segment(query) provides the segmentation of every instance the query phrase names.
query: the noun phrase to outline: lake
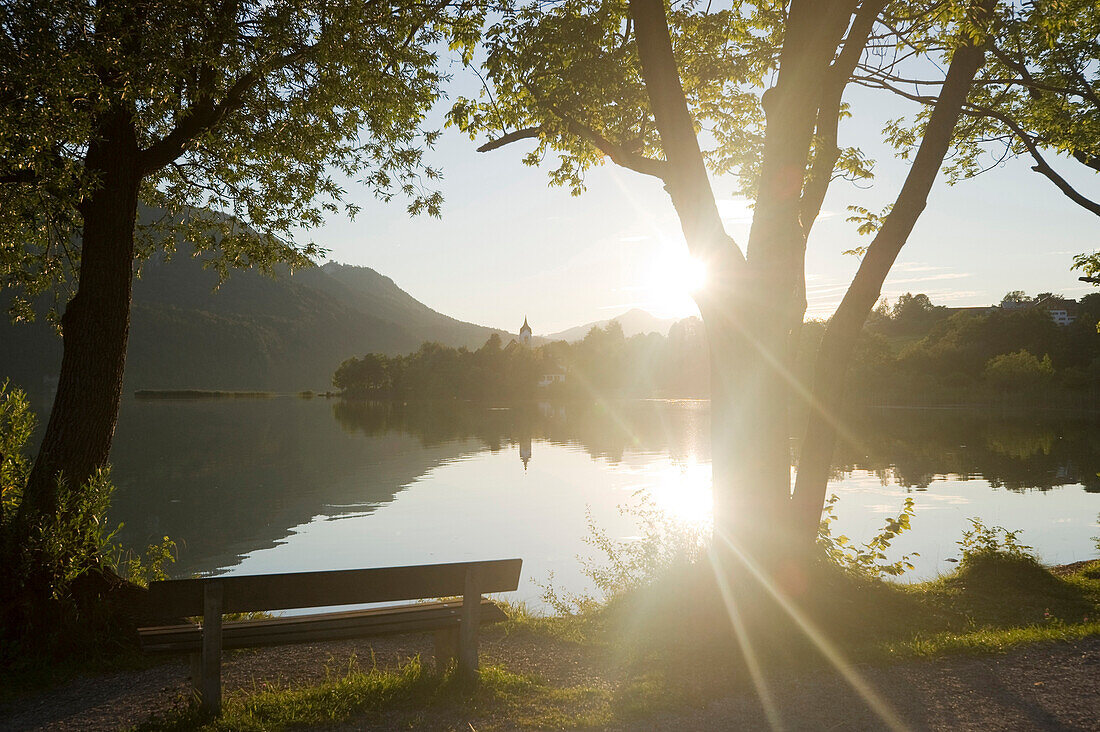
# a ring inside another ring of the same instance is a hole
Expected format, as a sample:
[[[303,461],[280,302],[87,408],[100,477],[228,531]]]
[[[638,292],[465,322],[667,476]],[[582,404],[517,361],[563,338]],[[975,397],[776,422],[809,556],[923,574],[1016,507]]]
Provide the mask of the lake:
[[[705,526],[709,518],[709,403],[696,401],[641,401],[587,405],[535,405],[503,410],[468,404],[392,406],[278,396],[274,398],[177,401],[125,399],[112,453],[117,490],[109,518],[124,525],[118,537],[129,546],[143,546],[167,534],[180,545],[172,576],[323,570],[514,557],[524,559],[522,585],[514,597],[541,608],[542,583],[570,593],[591,589],[578,558],[596,554],[585,542],[593,524],[615,539],[637,536],[637,521],[622,509],[638,503],[642,491],[652,504],[687,526]],[[916,507],[912,530],[895,540],[895,553],[920,552],[904,581],[924,579],[949,570],[970,517],[1014,530],[1048,563],[1065,563],[1094,557],[1100,505],[1100,420],[1070,416],[986,415],[959,410],[874,410],[853,415],[846,422],[854,443],[842,444],[830,491],[838,495],[836,532],[865,541],[913,495]]]

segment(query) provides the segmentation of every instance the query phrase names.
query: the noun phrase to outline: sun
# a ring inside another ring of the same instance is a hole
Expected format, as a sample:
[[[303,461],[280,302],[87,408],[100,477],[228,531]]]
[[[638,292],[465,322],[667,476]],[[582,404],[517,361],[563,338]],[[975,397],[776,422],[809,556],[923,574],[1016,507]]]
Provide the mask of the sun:
[[[684,247],[665,246],[652,259],[648,286],[649,296],[647,306],[654,314],[663,317],[685,317],[698,313],[697,307],[692,296],[706,286],[707,278],[707,270],[703,262],[688,255]]]
[[[669,272],[669,277],[675,281],[676,287],[690,294],[697,292],[705,286],[707,277],[706,267],[703,262],[695,258],[689,256],[681,258],[676,264],[673,271]]]

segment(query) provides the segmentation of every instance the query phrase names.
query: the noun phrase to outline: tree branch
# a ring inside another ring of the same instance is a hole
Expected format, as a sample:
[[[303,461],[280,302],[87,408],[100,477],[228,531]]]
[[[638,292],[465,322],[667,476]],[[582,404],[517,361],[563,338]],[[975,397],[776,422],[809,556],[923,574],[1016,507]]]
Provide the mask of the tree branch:
[[[1010,69],[1020,74],[1023,83],[1028,89],[1029,96],[1034,100],[1039,98],[1039,90],[1030,72],[1024,63],[1018,62],[1008,56],[1009,55],[994,44],[990,47],[990,52],[1004,65]]]
[[[1036,163],[1031,169],[1047,178],[1066,196],[1078,205],[1100,217],[1100,204],[1089,199],[1080,193],[1049,165],[1033,143],[1025,137],[1022,140]]]
[[[405,40],[397,47],[403,51],[408,48],[428,22],[433,19],[436,15],[452,2],[452,0],[439,0],[435,4],[429,5],[421,17],[413,26],[406,35]],[[391,74],[396,68],[396,58],[393,58],[384,68],[383,74]]]
[[[723,280],[745,265],[745,256],[726,232],[718,211],[684,92],[673,52],[667,18],[662,0],[629,0],[629,12],[633,22],[644,82],[666,158],[666,186],[678,215],[690,251],[708,264],[712,276]]]
[[[492,151],[521,140],[535,138],[542,132],[542,126],[530,127],[507,133],[498,138],[489,141],[477,148],[477,152],[483,153]]]
[[[1092,155],[1078,151],[1073,151],[1071,154],[1077,161],[1095,171],[1100,172],[1100,156]]]
[[[668,182],[669,165],[666,161],[655,160],[629,151],[604,137],[593,129],[579,122],[552,104],[549,109],[564,122],[569,132],[583,139],[608,157],[615,164],[639,173],[656,177]]]
[[[862,55],[871,32],[879,15],[886,4],[886,0],[869,0],[860,6],[844,43],[843,49],[831,68],[828,86],[824,92],[816,126],[818,138],[808,181],[803,189],[800,205],[800,216],[804,237],[808,237],[811,229],[819,214],[840,154],[838,143],[838,130],[843,93],[852,74]]]
[[[950,146],[954,131],[977,73],[984,62],[986,42],[977,43],[966,35],[953,56],[940,94],[933,109],[914,160],[888,217],[869,247],[840,305],[830,321],[818,352],[811,403],[812,407],[799,461],[794,496],[796,514],[811,537],[819,521],[838,431],[836,417],[844,392],[843,385],[851,355],[868,314],[880,295],[883,282],[926,205],[928,195]],[[996,0],[975,0],[970,11],[977,22],[984,26],[991,13]]]
[[[1009,116],[987,107],[968,104],[962,111],[969,116],[986,117],[999,121],[1009,129],[1014,137],[1024,145],[1036,163],[1032,170],[1045,176],[1053,183],[1068,197],[1083,208],[1098,215],[1097,204],[1077,191],[1045,161],[1040,152],[1035,138]],[[857,78],[853,80],[860,85],[887,90],[904,98],[927,105],[935,105],[939,98],[913,94],[893,86],[880,79]],[[1100,172],[1100,156],[1091,155],[1078,151],[1072,151],[1070,155],[1083,165]]]
[[[307,59],[318,48],[318,44],[312,44],[290,52],[258,63],[255,68],[240,76],[230,85],[221,101],[214,105],[210,97],[204,94],[186,110],[181,113],[178,123],[170,132],[141,152],[142,165],[147,174],[163,167],[184,153],[188,144],[216,125],[229,114],[244,106],[246,96],[267,73],[286,67]]]
[[[973,116],[982,116],[995,119],[1005,125],[1012,133],[1026,148],[1036,164],[1031,169],[1047,178],[1065,195],[1080,206],[1100,217],[1100,204],[1086,197],[1077,190],[1048,164],[1039,149],[1035,139],[1014,120],[1010,116],[985,107],[971,105],[963,112]],[[1082,160],[1077,154],[1073,154],[1075,158],[1087,165],[1088,157],[1081,154],[1086,160]]]

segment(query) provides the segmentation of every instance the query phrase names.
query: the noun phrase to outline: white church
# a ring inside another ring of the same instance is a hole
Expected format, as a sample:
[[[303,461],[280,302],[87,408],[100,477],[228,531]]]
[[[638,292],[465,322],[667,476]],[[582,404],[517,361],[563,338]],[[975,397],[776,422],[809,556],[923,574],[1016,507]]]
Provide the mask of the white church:
[[[524,321],[519,331],[519,342],[521,345],[529,347],[531,344],[532,334],[532,330],[528,323],[526,315]]]
[[[541,388],[545,388],[555,383],[564,383],[566,378],[565,371],[557,367],[552,370],[542,374],[537,384]],[[521,346],[529,348],[531,345],[533,332],[525,315],[523,324],[519,330],[519,335],[518,342]]]

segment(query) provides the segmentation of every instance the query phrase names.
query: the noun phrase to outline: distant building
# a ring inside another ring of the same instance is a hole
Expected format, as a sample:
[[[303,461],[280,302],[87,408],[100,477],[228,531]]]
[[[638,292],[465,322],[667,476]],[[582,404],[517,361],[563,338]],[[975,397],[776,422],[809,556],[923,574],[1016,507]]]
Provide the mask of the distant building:
[[[1036,303],[1036,307],[1040,307],[1046,309],[1056,324],[1062,326],[1066,326],[1074,322],[1077,316],[1077,304],[1076,300],[1063,298],[1051,295],[1040,299]]]
[[[973,315],[985,315],[995,311],[998,308],[995,306],[965,306],[961,307],[946,307],[945,310],[950,315],[960,314]],[[1007,309],[1012,309],[1004,306]]]
[[[1054,322],[1060,326],[1068,326],[1076,320],[1078,304],[1075,299],[1069,299],[1050,294],[1041,294],[1037,299],[1009,300],[1002,301],[999,308],[1010,311],[1039,308],[1047,311]]]
[[[532,330],[527,321],[525,316],[524,322],[519,332],[519,341],[523,346],[531,346]]]
[[[555,383],[564,383],[566,376],[564,371],[556,370],[542,374],[538,383],[539,388],[545,388]]]

